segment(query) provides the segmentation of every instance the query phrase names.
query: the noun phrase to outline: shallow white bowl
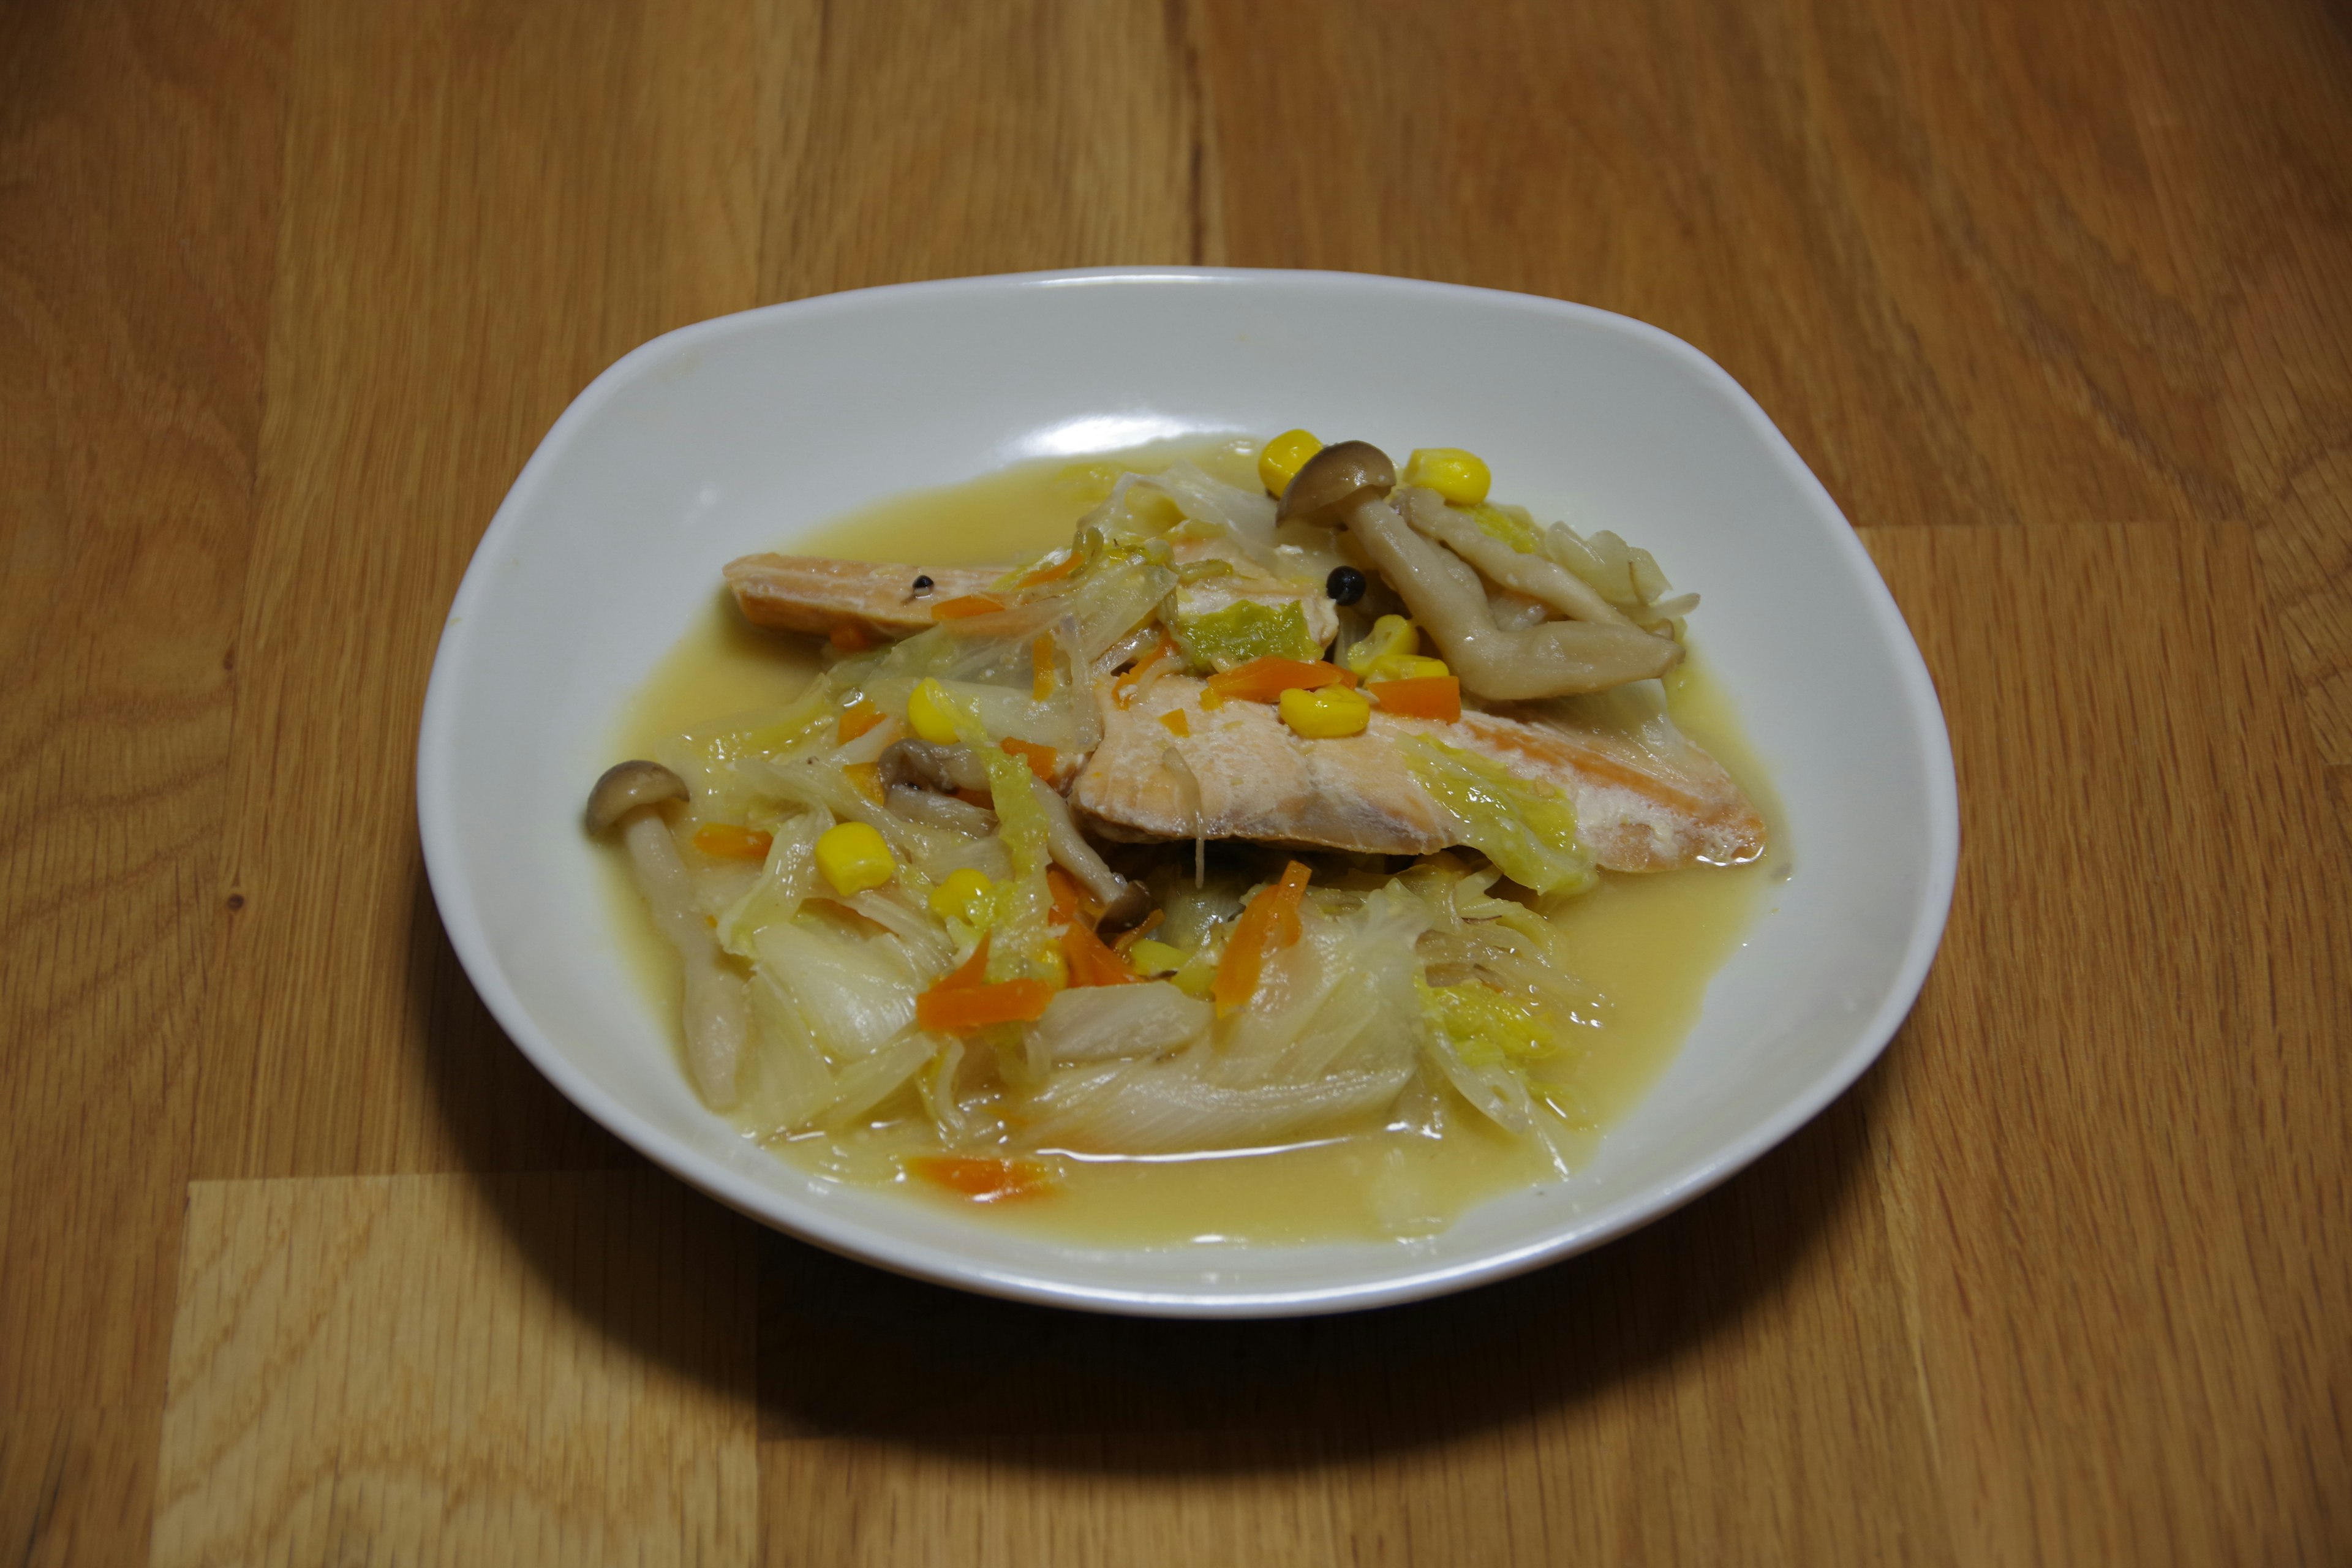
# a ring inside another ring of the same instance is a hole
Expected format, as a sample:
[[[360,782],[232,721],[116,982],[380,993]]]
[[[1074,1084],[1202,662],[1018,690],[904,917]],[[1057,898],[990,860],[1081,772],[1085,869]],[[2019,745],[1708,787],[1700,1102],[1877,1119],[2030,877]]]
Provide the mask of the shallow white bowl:
[[[447,617],[423,717],[418,785],[424,852],[443,921],[480,995],[519,1046],[571,1100],[652,1159],[718,1199],[791,1234],[887,1268],[993,1294],[1106,1310],[1190,1316],[1274,1315],[1362,1308],[1448,1292],[1587,1249],[1688,1201],[1770,1148],[1849,1085],[1881,1051],[1925,980],[1950,901],[1958,837],[1948,741],[1930,680],[1896,608],[1834,503],[1754,402],[1713,362],[1668,334],[1622,317],[1549,300],[1356,275],[1169,269],[991,278],[874,289],[758,310],[669,332],[619,361],[572,404],[534,454],[485,535]],[[1644,543],[1706,599],[1696,627],[1783,801],[1793,874],[1709,990],[1703,1015],[1675,1063],[1575,1180],[1490,1200],[1428,1242],[1123,1251],[1013,1237],[932,1206],[814,1181],[749,1144],[698,1102],[614,947],[579,811],[623,702],[710,601],[723,561],[775,547],[879,495],[970,478],[1023,458],[1110,449],[1192,432],[1273,431],[1296,426],[1386,446],[1472,444],[1508,481],[1510,495]]]

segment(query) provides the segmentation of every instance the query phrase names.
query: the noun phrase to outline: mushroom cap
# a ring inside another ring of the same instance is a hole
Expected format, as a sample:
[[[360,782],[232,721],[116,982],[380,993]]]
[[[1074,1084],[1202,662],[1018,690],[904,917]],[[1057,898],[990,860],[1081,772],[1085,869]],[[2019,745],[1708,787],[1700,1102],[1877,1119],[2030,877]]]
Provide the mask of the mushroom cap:
[[[1373,497],[1386,496],[1397,482],[1392,461],[1380,449],[1367,442],[1350,440],[1326,447],[1304,464],[1285,489],[1277,509],[1277,520],[1326,521],[1368,492]]]
[[[600,777],[590,793],[585,822],[592,834],[604,834],[633,810],[675,799],[688,799],[688,789],[677,773],[656,762],[631,759],[614,765]]]

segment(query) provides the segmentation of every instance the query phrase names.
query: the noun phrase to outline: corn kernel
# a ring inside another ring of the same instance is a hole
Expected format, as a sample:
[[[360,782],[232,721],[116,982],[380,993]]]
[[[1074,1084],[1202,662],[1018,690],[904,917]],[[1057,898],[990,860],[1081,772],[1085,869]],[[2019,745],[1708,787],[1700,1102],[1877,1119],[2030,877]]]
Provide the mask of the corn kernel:
[[[1386,654],[1373,658],[1365,675],[1367,681],[1384,682],[1415,679],[1440,678],[1453,674],[1450,668],[1443,659],[1410,654]]]
[[[847,897],[885,885],[895,876],[898,864],[881,833],[866,823],[851,821],[838,824],[820,836],[814,850],[819,869],[839,895]]]
[[[1263,447],[1257,465],[1259,476],[1267,491],[1277,498],[1281,496],[1300,468],[1322,448],[1323,443],[1304,429],[1293,429],[1273,438]]]
[[[1474,454],[1459,448],[1429,448],[1413,450],[1405,467],[1402,482],[1434,489],[1447,503],[1468,508],[1485,501],[1491,488],[1491,474],[1486,465]]]
[[[1349,647],[1345,657],[1345,664],[1349,670],[1360,677],[1368,674],[1376,661],[1382,657],[1416,654],[1420,644],[1419,627],[1406,616],[1396,615],[1385,615],[1379,617],[1369,634]]]
[[[967,867],[954,871],[932,891],[927,903],[933,913],[942,920],[956,919],[975,929],[988,924],[993,910],[994,885],[985,874]]]
[[[1337,686],[1312,690],[1294,688],[1281,692],[1278,708],[1283,721],[1296,733],[1306,738],[1339,738],[1360,734],[1368,725],[1370,710],[1369,700],[1355,690]]]
[[[933,744],[948,745],[956,743],[959,738],[944,701],[945,692],[935,679],[926,678],[915,687],[908,700],[908,721],[919,739]]]
[[[1189,956],[1184,951],[1171,944],[1147,938],[1132,943],[1127,954],[1131,966],[1138,973],[1155,976],[1173,973],[1183,967]]]
[[[1067,959],[1057,945],[1048,943],[1041,946],[1030,956],[1029,977],[1044,980],[1056,990],[1067,988],[1069,979]]]

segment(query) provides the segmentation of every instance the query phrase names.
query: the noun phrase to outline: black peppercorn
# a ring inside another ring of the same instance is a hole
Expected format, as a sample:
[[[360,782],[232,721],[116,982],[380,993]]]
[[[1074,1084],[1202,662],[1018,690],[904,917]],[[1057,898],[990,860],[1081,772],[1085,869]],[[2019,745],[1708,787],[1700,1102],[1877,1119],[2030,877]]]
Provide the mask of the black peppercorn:
[[[925,595],[931,591],[934,586],[933,579],[926,574],[916,577],[912,585],[912,593],[916,595]]]
[[[1367,581],[1363,573],[1353,566],[1342,565],[1333,569],[1327,581],[1327,595],[1338,605],[1349,605],[1360,601],[1367,590]]]

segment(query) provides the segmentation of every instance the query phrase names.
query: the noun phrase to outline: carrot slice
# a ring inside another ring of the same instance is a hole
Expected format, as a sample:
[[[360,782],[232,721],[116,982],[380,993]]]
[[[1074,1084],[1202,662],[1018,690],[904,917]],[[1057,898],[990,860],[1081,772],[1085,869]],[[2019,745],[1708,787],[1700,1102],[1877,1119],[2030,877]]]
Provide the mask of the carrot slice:
[[[1067,552],[1058,560],[1042,563],[1021,578],[1017,585],[1024,587],[1061,580],[1072,574],[1079,568],[1082,559],[1080,552],[1074,549]]]
[[[1000,749],[1026,762],[1036,777],[1050,783],[1054,775],[1058,755],[1055,749],[1007,737],[1000,741]]]
[[[713,823],[698,827],[691,840],[697,849],[717,858],[764,861],[773,842],[770,833],[736,825]]]
[[[863,698],[844,711],[837,721],[836,743],[841,744],[858,738],[884,721],[887,715],[869,700]]]
[[[1049,919],[1052,923],[1059,924],[1075,921],[1087,900],[1075,879],[1058,866],[1048,867],[1046,875],[1051,902]]]
[[[1180,650],[1173,640],[1163,631],[1159,641],[1150,652],[1114,681],[1113,695],[1118,706],[1123,709],[1131,704],[1135,688],[1165,659]]]
[[[932,606],[931,616],[936,623],[996,613],[1006,607],[1003,602],[986,594],[961,596],[940,602]]]
[[[1050,697],[1055,686],[1055,669],[1053,658],[1053,640],[1051,633],[1041,633],[1033,642],[1033,699],[1042,702]]]
[[[1287,862],[1279,882],[1259,893],[1239,918],[1212,984],[1212,997],[1220,1016],[1249,1003],[1257,991],[1266,958],[1297,942],[1301,933],[1298,908],[1312,872],[1303,862]]]
[[[983,932],[973,952],[964,963],[936,983],[932,988],[933,992],[973,988],[985,984],[986,967],[992,933]]]
[[[955,797],[968,804],[983,809],[993,810],[993,795],[984,789],[959,788],[951,792]]]
[[[1336,683],[1354,685],[1350,674],[1326,661],[1305,661],[1276,658],[1260,658],[1208,678],[1207,689],[1221,699],[1237,699],[1272,703],[1278,700],[1283,690],[1297,689],[1313,689]]]
[[[1160,715],[1160,722],[1173,734],[1179,737],[1188,737],[1191,733],[1188,716],[1181,709],[1169,710]]]
[[[1043,979],[1025,978],[975,986],[935,987],[918,997],[918,1021],[927,1031],[966,1033],[994,1024],[1033,1021],[1041,1016],[1055,994],[1055,987]]]
[[[1031,1021],[1041,1016],[1055,991],[1044,980],[1024,979],[992,984],[985,982],[991,937],[984,935],[967,962],[918,997],[918,1023],[925,1029],[944,1032],[965,1032],[997,1023]]]
[[[1455,721],[1461,718],[1460,682],[1454,676],[1416,678],[1370,683],[1364,689],[1378,701],[1383,711],[1399,716]]]
[[[833,647],[845,652],[853,653],[866,651],[873,646],[873,639],[864,626],[853,622],[845,622],[835,626],[828,635],[828,640]]]
[[[1069,969],[1069,984],[1075,987],[1138,983],[1140,977],[1134,973],[1121,957],[1103,942],[1094,930],[1082,921],[1073,920],[1068,924],[1061,939],[1061,946]]]
[[[1035,1197],[1049,1192],[1055,1184],[1052,1171],[1039,1161],[987,1157],[941,1155],[923,1155],[908,1158],[904,1163],[910,1174],[978,1203],[1005,1202]]]

